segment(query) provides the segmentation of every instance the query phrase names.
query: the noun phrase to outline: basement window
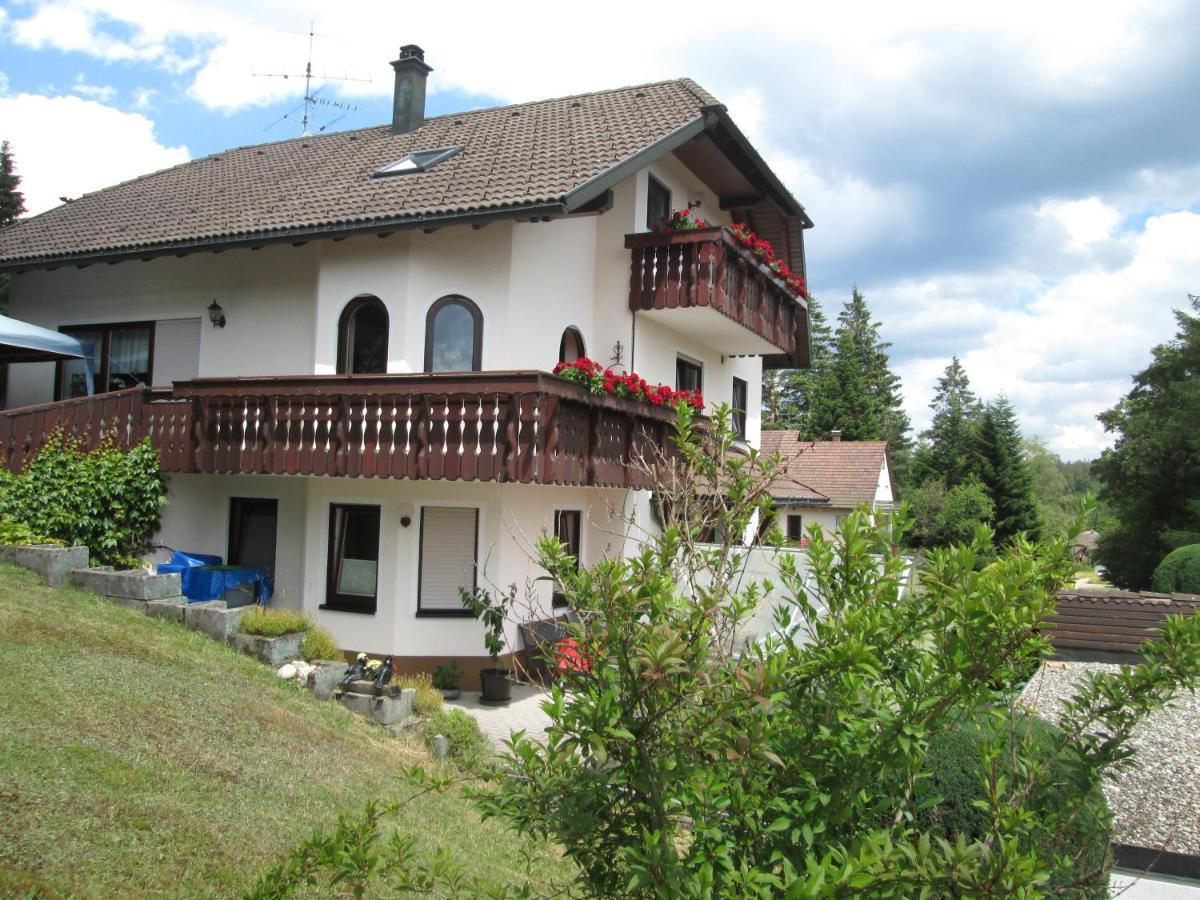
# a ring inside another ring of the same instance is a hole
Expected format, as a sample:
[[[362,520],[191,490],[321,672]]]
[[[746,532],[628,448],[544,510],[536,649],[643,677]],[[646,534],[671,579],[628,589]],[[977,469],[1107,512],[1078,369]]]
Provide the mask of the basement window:
[[[398,160],[380,168],[374,173],[374,177],[378,177],[418,173],[427,171],[442,162],[458,154],[462,149],[461,145],[443,148],[411,152]]]

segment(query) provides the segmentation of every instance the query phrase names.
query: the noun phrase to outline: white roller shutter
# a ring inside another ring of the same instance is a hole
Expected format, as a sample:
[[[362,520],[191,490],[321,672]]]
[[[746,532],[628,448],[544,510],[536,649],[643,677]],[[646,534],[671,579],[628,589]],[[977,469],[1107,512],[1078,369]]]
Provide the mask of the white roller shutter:
[[[198,376],[201,328],[201,318],[188,318],[156,321],[154,340],[152,382],[154,386],[169,386],[173,381],[190,379]]]
[[[476,554],[478,510],[474,508],[424,507],[422,511],[419,593],[419,610],[427,612],[450,612],[461,613],[465,610],[459,594],[460,589],[473,590],[476,584]]]

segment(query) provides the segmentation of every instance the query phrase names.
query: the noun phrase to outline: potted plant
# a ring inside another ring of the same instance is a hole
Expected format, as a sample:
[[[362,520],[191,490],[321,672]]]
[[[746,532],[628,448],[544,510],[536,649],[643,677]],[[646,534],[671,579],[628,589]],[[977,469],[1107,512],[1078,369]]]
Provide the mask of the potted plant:
[[[510,702],[513,676],[512,670],[499,664],[499,656],[504,647],[504,625],[507,613],[515,601],[517,588],[513,586],[506,592],[495,598],[486,591],[478,588],[472,591],[460,590],[461,601],[485,627],[484,645],[492,661],[492,668],[480,669],[481,691],[481,702],[500,704]]]
[[[459,682],[463,673],[455,660],[451,660],[435,668],[432,680],[433,685],[442,695],[445,700],[451,700],[458,699],[461,695],[461,689]]]

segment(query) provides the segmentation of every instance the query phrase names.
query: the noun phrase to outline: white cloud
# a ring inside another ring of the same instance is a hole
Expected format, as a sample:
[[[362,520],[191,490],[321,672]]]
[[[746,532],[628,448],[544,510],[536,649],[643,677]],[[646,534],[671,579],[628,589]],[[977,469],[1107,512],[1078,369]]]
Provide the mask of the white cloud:
[[[133,99],[132,104],[133,108],[139,111],[147,111],[153,109],[153,101],[158,95],[158,90],[147,87],[140,87],[133,90]]]
[[[83,74],[79,72],[71,88],[72,92],[89,99],[105,104],[109,104],[115,98],[117,91],[115,87],[108,85],[94,85],[87,82]]]
[[[1123,218],[1118,210],[1096,197],[1090,197],[1082,200],[1065,201],[1057,200],[1044,202],[1037,212],[1038,216],[1055,220],[1066,230],[1069,248],[1076,250],[1081,250],[1111,237]]]
[[[0,97],[0,121],[4,122],[5,137],[10,143],[29,215],[57,206],[61,196],[75,197],[189,159],[187,147],[164,147],[155,140],[153,122],[139,114],[125,113],[97,102],[71,96],[50,97],[22,94]]]
[[[5,72],[0,71],[0,96],[7,94],[9,90],[9,79]]]
[[[1176,330],[1172,310],[1186,306],[1186,293],[1200,283],[1200,214],[1180,212],[1151,218],[1135,240],[1132,261],[1118,270],[1086,269],[1036,291],[1032,301],[985,313],[966,306],[966,316],[978,315],[978,326],[970,330],[974,340],[958,351],[976,393],[986,399],[1005,392],[1018,411],[1025,434],[1043,436],[1051,448],[1066,458],[1094,457],[1110,440],[1094,416],[1113,405],[1131,387],[1130,376],[1149,364],[1152,347],[1171,338]],[[918,431],[928,426],[930,414],[926,405],[951,353],[918,356],[898,366],[908,397],[907,409]],[[934,281],[921,287],[899,285],[895,292],[908,297],[931,295],[935,310],[925,328],[934,334],[938,322],[953,322],[943,308],[955,295],[947,282]],[[1000,297],[1006,276],[997,276],[992,295]],[[912,307],[918,315],[923,304],[917,301]]]

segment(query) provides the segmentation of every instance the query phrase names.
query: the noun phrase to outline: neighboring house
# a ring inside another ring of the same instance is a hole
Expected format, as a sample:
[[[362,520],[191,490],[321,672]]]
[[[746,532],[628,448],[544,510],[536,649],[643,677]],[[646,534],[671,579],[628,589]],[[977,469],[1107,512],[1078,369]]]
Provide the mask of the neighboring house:
[[[763,454],[780,453],[786,466],[771,485],[771,493],[775,500],[776,520],[788,541],[800,543],[809,525],[817,522],[827,535],[832,535],[849,512],[861,506],[871,510],[893,507],[898,501],[895,477],[885,441],[842,441],[838,432],[834,432],[830,441],[802,441],[796,431],[764,431],[760,437]]]
[[[761,369],[808,365],[806,302],[723,229],[652,235],[648,223],[688,206],[717,226],[744,223],[770,242],[796,273],[804,272],[803,231],[812,223],[713,97],[687,79],[424,119],[426,65],[419,47],[406,46],[397,61],[393,124],[233,149],[105,189],[0,231],[0,271],[13,273],[10,311],[23,319],[71,334],[94,347],[97,390],[118,393],[82,400],[82,366],[74,362],[12,366],[7,406],[48,405],[0,414],[0,442],[7,466],[17,467],[55,420],[133,440],[151,435],[170,479],[161,543],[273,567],[277,603],[306,610],[347,649],[396,654],[413,670],[456,656],[468,671],[483,662],[482,629],[463,611],[459,589],[517,584],[535,597],[528,619],[552,613],[552,589],[531,559],[538,535],[557,531],[588,565],[604,554],[623,554],[626,517],[651,528],[650,484],[629,462],[639,451],[668,444],[671,411],[597,395],[548,373],[557,362],[583,356],[746,409],[737,422],[747,444],[758,445]]]

